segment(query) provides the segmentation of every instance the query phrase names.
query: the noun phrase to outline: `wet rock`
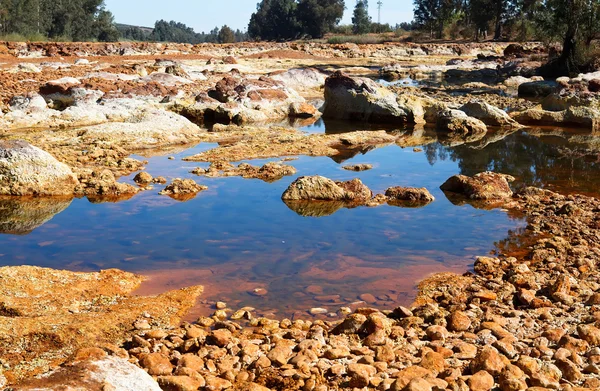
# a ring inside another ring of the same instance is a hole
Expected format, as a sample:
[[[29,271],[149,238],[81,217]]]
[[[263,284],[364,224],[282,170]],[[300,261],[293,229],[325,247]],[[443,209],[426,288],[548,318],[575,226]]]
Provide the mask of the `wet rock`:
[[[450,178],[440,187],[443,191],[447,192],[460,194],[472,200],[500,200],[512,197],[513,193],[508,183],[514,181],[514,178],[508,175],[494,173],[492,172],[483,172],[471,177],[461,175],[457,175]]]
[[[68,166],[58,161],[48,153],[24,141],[14,140],[0,141],[0,195],[17,195],[21,196],[28,195],[46,196],[67,195],[72,195],[78,182],[76,177]]]
[[[104,197],[125,197],[133,195],[140,191],[140,189],[128,184],[122,183],[118,183],[112,171],[107,169],[103,170],[97,170],[90,172],[85,171],[79,173],[79,184],[75,189],[75,194],[80,195],[85,195],[92,198],[98,195],[100,200]]]
[[[399,106],[395,94],[369,79],[351,77],[337,71],[325,80],[325,103],[323,109],[323,118],[346,119],[373,122],[392,122],[396,123],[409,121],[409,113]]]
[[[372,196],[372,192],[358,179],[345,182],[335,182],[327,178],[319,176],[304,176],[295,180],[282,195],[282,200],[299,200],[344,201],[362,203],[368,201]]]
[[[163,190],[158,194],[163,195],[168,195],[175,199],[186,200],[190,199],[196,196],[196,194],[209,188],[198,184],[194,181],[190,179],[184,179],[176,178]]]
[[[517,128],[521,126],[504,111],[488,104],[482,101],[472,101],[462,106],[461,106],[459,110],[463,111],[469,116],[480,120],[487,125]]]
[[[438,130],[446,132],[464,135],[483,135],[488,131],[485,123],[475,118],[468,116],[464,111],[450,109],[449,110],[445,110],[439,113],[436,125]]]
[[[519,97],[544,97],[552,94],[556,92],[559,86],[556,82],[552,81],[536,81],[524,83],[519,85],[518,90]]]
[[[426,188],[400,187],[393,187],[386,190],[385,195],[388,199],[388,202],[391,204],[397,203],[402,201],[414,204],[421,204],[419,205],[427,204],[434,201],[435,199]]]

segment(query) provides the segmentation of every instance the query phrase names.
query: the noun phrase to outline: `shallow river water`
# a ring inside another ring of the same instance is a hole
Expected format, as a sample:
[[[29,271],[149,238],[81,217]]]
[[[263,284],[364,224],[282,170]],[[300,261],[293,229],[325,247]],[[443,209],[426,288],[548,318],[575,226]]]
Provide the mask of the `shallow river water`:
[[[333,312],[346,305],[362,300],[384,308],[407,303],[413,298],[417,282],[429,274],[442,271],[464,272],[470,269],[476,256],[490,254],[509,231],[525,225],[525,221],[502,210],[478,209],[468,204],[453,204],[438,188],[450,176],[459,173],[470,175],[487,170],[514,175],[517,179],[513,186],[536,185],[563,192],[597,193],[600,183],[600,158],[592,153],[599,141],[588,134],[569,131],[546,130],[531,133],[520,131],[503,138],[493,132],[476,143],[452,147],[436,142],[421,146],[420,152],[394,145],[365,152],[340,163],[326,157],[304,157],[288,162],[298,170],[297,174],[272,183],[234,177],[224,178],[198,177],[188,173],[195,167],[208,165],[181,161],[183,157],[214,147],[210,144],[202,144],[176,154],[148,158],[147,171],[154,176],[192,178],[210,188],[188,202],[180,202],[157,194],[161,187],[140,194],[127,201],[94,204],[85,199],[69,201],[0,201],[0,265],[25,264],[82,271],[117,268],[149,275],[150,279],[138,293],[151,294],[195,284],[206,286],[203,301],[192,314],[206,313],[214,300],[227,301],[230,307],[253,306],[264,312],[305,317],[311,307],[321,307]],[[423,208],[405,208],[385,205],[374,208],[362,207],[351,209],[329,205],[295,211],[280,200],[281,194],[297,176],[317,174],[340,181],[358,177],[377,194],[392,186],[428,187],[437,200]],[[357,173],[343,170],[341,166],[350,163],[372,163],[373,170]],[[328,123],[327,132],[340,131],[344,125]],[[312,132],[325,131],[321,122],[304,130]],[[250,294],[257,287],[268,292],[261,297]],[[280,158],[249,162],[256,165]]]

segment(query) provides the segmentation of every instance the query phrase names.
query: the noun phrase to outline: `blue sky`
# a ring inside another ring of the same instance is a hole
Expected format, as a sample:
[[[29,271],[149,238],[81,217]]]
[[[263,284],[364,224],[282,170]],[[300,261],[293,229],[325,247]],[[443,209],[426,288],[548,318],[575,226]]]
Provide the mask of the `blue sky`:
[[[221,26],[226,24],[235,29],[242,29],[246,28],[251,14],[255,11],[258,0],[124,0],[105,0],[106,6],[115,16],[115,22],[152,27],[157,19],[176,20],[194,28],[198,32],[207,32],[216,26]],[[412,0],[383,0],[382,23],[394,24],[412,19]],[[352,10],[355,4],[354,0],[346,0],[347,9],[342,23],[350,23]],[[370,0],[370,12],[375,22],[377,19],[376,0]]]

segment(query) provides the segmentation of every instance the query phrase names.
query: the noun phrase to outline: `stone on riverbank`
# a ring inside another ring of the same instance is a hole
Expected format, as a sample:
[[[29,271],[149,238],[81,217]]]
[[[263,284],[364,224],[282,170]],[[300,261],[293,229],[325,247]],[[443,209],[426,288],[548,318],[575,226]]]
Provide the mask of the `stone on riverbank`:
[[[14,195],[23,196],[27,195],[44,196],[56,196],[73,195],[74,188],[78,184],[78,180],[70,168],[65,164],[60,162],[48,153],[24,141],[14,140],[1,140],[0,145],[0,195]]]
[[[443,191],[462,195],[471,200],[500,200],[512,197],[513,193],[509,185],[514,179],[512,176],[490,172],[483,172],[470,177],[463,175],[456,175],[450,178],[440,187]]]

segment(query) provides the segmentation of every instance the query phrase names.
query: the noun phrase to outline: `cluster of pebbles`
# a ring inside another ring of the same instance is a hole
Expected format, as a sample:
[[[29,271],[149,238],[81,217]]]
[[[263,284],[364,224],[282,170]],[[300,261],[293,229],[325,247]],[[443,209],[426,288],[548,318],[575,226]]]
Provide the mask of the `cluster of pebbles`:
[[[528,188],[509,198],[505,207],[516,213],[524,213],[529,221],[525,230],[512,233],[505,242],[505,252],[496,258],[480,257],[475,264],[475,274],[435,276],[421,283],[419,296],[411,308],[399,307],[389,311],[360,307],[341,321],[272,319],[254,317],[251,307],[232,312],[219,302],[214,315],[176,329],[156,329],[146,322],[137,323],[137,334],[125,344],[121,354],[156,378],[164,390],[274,389],[279,390],[373,389],[398,391],[469,390],[531,391],[600,389],[600,277],[595,271],[600,255],[600,201],[584,196],[565,196],[544,190]],[[513,252],[511,244],[516,248],[526,246],[527,251]]]

